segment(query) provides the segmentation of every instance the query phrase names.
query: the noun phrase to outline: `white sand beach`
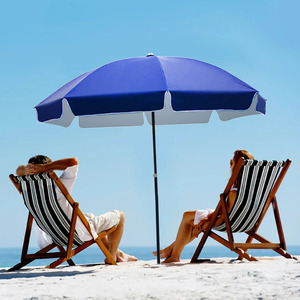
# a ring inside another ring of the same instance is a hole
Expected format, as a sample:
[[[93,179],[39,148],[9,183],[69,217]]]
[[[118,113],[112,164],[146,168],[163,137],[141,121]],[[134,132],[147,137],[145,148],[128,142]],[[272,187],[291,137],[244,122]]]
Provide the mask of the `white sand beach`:
[[[265,258],[257,262],[239,261],[228,258],[216,258],[207,263],[195,264],[190,264],[188,260],[183,260],[179,263],[164,265],[157,265],[156,260],[121,263],[117,266],[113,266],[101,264],[93,265],[62,266],[51,270],[38,267],[28,267],[16,272],[9,272],[5,269],[0,269],[0,299],[99,299],[241,299],[300,299],[300,261],[278,257],[272,257],[271,259]]]

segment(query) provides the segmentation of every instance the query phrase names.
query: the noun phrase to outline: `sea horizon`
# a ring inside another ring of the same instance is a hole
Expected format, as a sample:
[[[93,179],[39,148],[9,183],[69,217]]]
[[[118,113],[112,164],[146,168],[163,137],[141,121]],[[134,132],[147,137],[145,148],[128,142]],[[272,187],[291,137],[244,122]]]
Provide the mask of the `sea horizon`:
[[[88,264],[103,263],[104,259],[104,255],[96,245],[93,245],[72,258],[75,264]],[[0,249],[0,268],[9,268],[20,262],[22,247],[4,247]],[[199,258],[207,258],[209,259],[213,258],[226,257],[233,258],[238,257],[236,253],[222,246],[205,246],[202,251]],[[150,246],[144,247],[140,246],[132,247],[134,246],[127,247],[122,247],[122,251],[135,256],[140,260],[148,261],[149,260],[156,260],[156,257],[151,253],[157,248],[154,246]],[[248,252],[254,256],[280,256],[277,253],[269,249],[253,249]],[[191,259],[195,251],[196,247],[188,246],[182,251],[181,259]],[[27,266],[45,266],[56,259],[40,259],[32,262]],[[293,256],[300,255],[300,244],[295,246],[287,246],[287,251],[293,255]],[[32,247],[28,249],[30,253],[38,251],[38,248]]]

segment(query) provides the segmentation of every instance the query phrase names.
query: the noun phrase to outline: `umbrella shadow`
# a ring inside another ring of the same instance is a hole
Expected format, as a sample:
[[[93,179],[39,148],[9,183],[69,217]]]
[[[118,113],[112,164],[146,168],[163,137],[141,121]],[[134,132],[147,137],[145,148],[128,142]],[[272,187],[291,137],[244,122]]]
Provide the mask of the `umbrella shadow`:
[[[7,269],[0,269],[0,280],[3,280],[19,278],[24,278],[45,277],[65,277],[81,275],[94,273],[94,270],[90,270],[80,271],[76,270],[72,271],[71,269],[72,267],[67,266],[63,266],[59,268],[58,268],[54,271],[51,270],[49,273],[48,269],[40,268],[25,268],[21,270],[9,272],[8,271]],[[99,265],[105,266],[105,264],[90,264],[86,265],[78,265],[76,266],[85,267],[91,267]]]
[[[188,262],[182,262],[168,263],[164,265],[167,267],[172,267],[174,266],[179,267],[192,264],[192,265],[195,264],[220,264],[223,262],[219,262],[215,260],[209,259],[200,259],[200,260],[194,263]]]
[[[161,266],[168,267],[181,267],[186,265],[195,264],[221,264],[224,262],[219,262],[215,260],[209,259],[201,259],[201,261],[196,262],[198,263],[184,262],[178,262],[170,263],[155,265],[146,264],[142,267],[147,268],[152,268],[150,269],[160,268]]]

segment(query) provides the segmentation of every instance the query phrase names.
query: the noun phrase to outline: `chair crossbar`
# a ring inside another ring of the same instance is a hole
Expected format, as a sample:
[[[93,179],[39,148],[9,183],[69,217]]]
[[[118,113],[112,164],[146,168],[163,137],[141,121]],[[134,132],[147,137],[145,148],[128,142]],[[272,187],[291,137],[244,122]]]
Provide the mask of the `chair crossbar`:
[[[234,246],[238,248],[245,249],[270,249],[281,248],[281,247],[280,243],[234,243]]]
[[[65,255],[61,252],[51,252],[49,253],[42,253],[30,254],[26,254],[25,257],[27,259],[38,259],[53,258],[62,257]]]

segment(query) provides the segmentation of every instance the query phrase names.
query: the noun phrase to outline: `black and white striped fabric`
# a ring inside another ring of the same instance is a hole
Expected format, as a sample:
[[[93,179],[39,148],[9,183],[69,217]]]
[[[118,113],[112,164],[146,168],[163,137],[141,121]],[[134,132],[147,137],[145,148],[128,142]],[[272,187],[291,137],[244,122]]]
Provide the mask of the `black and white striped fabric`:
[[[40,173],[42,174],[19,176],[16,177],[21,185],[22,195],[26,206],[32,215],[38,226],[52,237],[54,244],[62,246],[67,246],[71,226],[71,222],[60,207],[57,201],[56,190],[55,191],[56,186],[53,180],[48,173]],[[75,231],[73,247],[78,246],[84,243],[79,237]]]
[[[269,195],[280,170],[284,166],[284,161],[278,161],[270,160],[272,161],[260,160],[247,160],[241,169],[239,175],[239,185],[237,188],[237,197],[231,210],[229,213],[229,218],[232,230],[232,232],[246,232],[252,230],[260,218]],[[219,231],[226,231],[225,221],[221,225],[212,228]]]

